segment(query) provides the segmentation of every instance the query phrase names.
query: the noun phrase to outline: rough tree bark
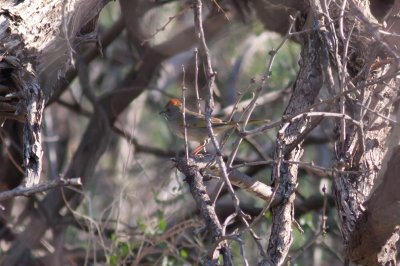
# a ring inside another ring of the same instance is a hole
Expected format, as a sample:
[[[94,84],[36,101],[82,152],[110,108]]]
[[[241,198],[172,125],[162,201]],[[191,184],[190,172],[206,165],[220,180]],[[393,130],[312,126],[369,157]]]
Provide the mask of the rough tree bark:
[[[200,169],[193,159],[189,159],[189,161],[181,159],[177,159],[176,164],[177,169],[185,175],[185,179],[189,186],[192,195],[196,202],[197,207],[200,211],[205,222],[207,230],[208,228],[212,236],[212,242],[215,247],[212,253],[208,254],[207,258],[204,262],[204,265],[218,265],[218,260],[220,253],[223,257],[224,265],[232,265],[231,254],[227,241],[222,240],[223,234],[223,230],[214,208],[213,203],[208,194],[203,181],[203,177],[200,172]]]
[[[281,265],[286,257],[293,240],[292,231],[292,223],[294,219],[294,206],[295,192],[297,184],[298,165],[281,162],[283,160],[288,160],[299,161],[303,153],[301,134],[308,130],[310,121],[305,118],[295,121],[287,121],[282,125],[277,137],[275,154],[274,158],[278,163],[273,173],[273,177],[277,193],[281,195],[286,199],[282,204],[277,206],[272,209],[273,221],[270,238],[268,246],[268,253],[273,263],[277,265]],[[327,61],[328,53],[326,49],[326,38],[321,31],[315,31],[303,37],[299,40],[303,46],[300,62],[300,70],[294,87],[292,96],[284,113],[284,116],[289,116],[300,112],[306,109],[314,103],[323,85],[323,62]],[[314,27],[319,28],[324,27],[323,21],[319,15],[320,9],[311,9],[308,15],[304,28]]]
[[[356,60],[363,62],[362,66],[349,66],[353,71],[357,69],[358,78],[350,74],[355,86],[362,86],[359,94],[345,99],[345,113],[358,120],[363,130],[363,134],[350,124],[345,124],[346,138],[337,144],[338,148],[338,163],[343,169],[360,171],[359,175],[341,174],[334,177],[334,187],[340,219],[342,223],[342,231],[347,256],[349,260],[362,265],[395,265],[397,251],[396,246],[399,236],[397,226],[399,222],[399,208],[397,194],[392,188],[397,187],[398,181],[393,176],[396,166],[395,160],[398,156],[398,135],[394,136],[397,140],[396,144],[387,140],[389,135],[395,133],[392,122],[388,118],[395,109],[395,99],[398,95],[399,81],[396,77],[399,71],[398,42],[392,38],[382,38],[377,29],[376,21],[368,11],[370,7],[368,1],[349,1],[349,16],[345,16],[344,25],[347,37],[352,26],[356,22],[357,37],[350,38],[349,54],[353,54]],[[387,18],[388,30],[395,34],[399,33],[398,19],[396,17],[400,9],[399,1],[397,0]],[[385,156],[391,158],[387,166],[382,168]],[[375,79],[381,81],[374,84]],[[373,84],[363,86],[369,82]]]
[[[378,24],[377,19],[381,21],[386,20],[387,30],[394,34],[399,34],[398,23],[399,1],[395,1],[394,5],[377,1],[331,1],[328,7],[326,1],[315,0],[297,7],[292,1],[280,2],[280,5],[274,5],[274,1],[251,1],[260,6],[259,15],[268,29],[268,20],[260,14],[260,9],[276,8],[285,13],[293,9],[299,11],[308,19],[303,28],[310,31],[306,38],[300,41],[303,47],[299,74],[285,116],[298,112],[309,112],[306,107],[314,102],[316,94],[322,85],[324,93],[319,96],[323,99],[333,98],[336,100],[312,109],[327,112],[334,112],[344,115],[337,127],[336,169],[344,172],[338,172],[333,175],[333,184],[347,259],[363,265],[395,265],[396,248],[395,244],[398,239],[398,218],[399,208],[396,193],[390,186],[396,187],[397,182],[393,179],[394,159],[380,172],[384,156],[391,158],[391,150],[398,145],[399,135],[394,136],[395,141],[386,142],[393,125],[387,118],[393,112],[398,86],[397,74],[399,70],[397,36],[390,35],[383,37],[378,30],[383,28],[383,24]],[[297,178],[297,166],[281,163],[274,173],[276,187],[282,196],[286,194],[287,202],[273,209],[273,223],[268,251],[273,262],[278,265],[282,263],[292,241],[291,230],[294,190]],[[275,160],[298,159],[301,155],[301,134],[314,122],[303,119],[289,122],[282,128],[277,137]],[[372,189],[380,184],[376,181],[379,175],[383,176],[383,182],[372,196]],[[318,74],[315,84],[311,83],[315,78],[314,73]],[[381,219],[391,219],[384,225]],[[351,174],[344,171],[356,171]],[[394,152],[392,158],[398,156]]]
[[[66,71],[74,59],[74,51],[79,43],[95,40],[96,35],[92,33],[97,20],[98,13],[109,0],[71,1],[54,0],[50,1],[5,1],[1,2],[0,19],[0,70],[0,124],[6,119],[15,119],[24,123],[23,136],[23,162],[26,177],[25,186],[31,186],[38,183],[41,171],[41,159],[42,155],[41,134],[42,113],[46,102],[51,95],[54,86],[58,80],[64,77]]]

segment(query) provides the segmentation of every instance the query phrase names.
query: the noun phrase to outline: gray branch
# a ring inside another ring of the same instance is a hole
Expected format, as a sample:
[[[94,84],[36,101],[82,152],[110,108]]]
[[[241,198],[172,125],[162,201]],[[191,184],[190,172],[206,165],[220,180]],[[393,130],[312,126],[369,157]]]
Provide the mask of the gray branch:
[[[30,195],[50,190],[54,188],[60,187],[71,186],[82,186],[81,179],[82,178],[73,178],[67,179],[62,178],[58,179],[52,180],[51,181],[29,187],[27,187],[19,186],[11,190],[2,192],[0,194],[0,201],[3,201],[14,197],[21,196],[30,196]]]

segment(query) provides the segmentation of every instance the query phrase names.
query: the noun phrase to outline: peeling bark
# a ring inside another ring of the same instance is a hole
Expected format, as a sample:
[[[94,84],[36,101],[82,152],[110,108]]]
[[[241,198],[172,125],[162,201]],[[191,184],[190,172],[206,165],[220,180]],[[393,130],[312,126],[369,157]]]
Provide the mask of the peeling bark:
[[[75,47],[85,41],[95,40],[94,27],[93,23],[101,9],[108,1],[104,0],[95,0],[85,1],[81,0],[71,1],[54,0],[50,1],[40,1],[28,0],[19,2],[7,1],[2,2],[0,13],[0,54],[5,55],[0,57],[0,125],[7,119],[13,119],[25,123],[23,135],[23,162],[26,178],[25,183],[27,187],[38,184],[40,179],[42,150],[41,143],[41,131],[42,115],[45,103],[50,96],[57,81],[64,77],[66,71],[73,61]]]
[[[25,123],[23,131],[23,154],[25,171],[26,173],[25,186],[28,187],[39,184],[40,178],[43,152],[41,144],[41,130],[42,116],[44,108],[44,100],[42,92],[39,85],[34,76],[28,74],[31,78],[22,78],[17,80],[24,81],[28,81],[22,85],[22,92],[29,92],[29,95],[24,95],[24,105],[27,109],[26,110]]]
[[[343,58],[343,50],[345,46],[345,41],[338,38],[340,55],[337,60],[339,69],[344,60],[348,60],[348,79],[352,79],[352,86],[348,85],[343,90],[350,90],[356,86],[360,87],[359,92],[342,98],[344,103],[344,113],[360,123],[357,127],[353,122],[349,121],[339,128],[339,133],[344,135],[344,139],[337,142],[337,168],[344,170],[360,171],[360,174],[335,174],[333,181],[333,185],[347,258],[356,263],[364,265],[387,265],[395,262],[396,248],[395,244],[398,238],[396,230],[391,230],[391,234],[386,233],[381,235],[386,240],[379,242],[373,241],[375,232],[379,232],[379,225],[376,229],[367,220],[378,215],[380,220],[390,218],[391,212],[396,209],[385,208],[381,204],[381,209],[373,208],[371,204],[367,202],[378,179],[384,157],[390,148],[386,142],[392,128],[392,123],[387,119],[393,110],[393,100],[398,94],[395,76],[399,66],[397,60],[393,60],[393,54],[397,53],[398,48],[388,46],[379,36],[376,26],[376,21],[369,12],[369,1],[349,1],[349,5],[346,9],[343,24],[345,34],[350,40],[348,53],[351,57]],[[330,10],[332,19],[338,18],[339,12],[333,5]],[[375,193],[383,193],[379,196],[384,198],[385,191],[379,188]],[[369,224],[369,229],[365,231],[365,223]],[[371,82],[381,78],[382,82]],[[344,78],[344,72],[338,78]],[[371,85],[363,85],[370,81]],[[349,36],[352,30],[354,35]]]

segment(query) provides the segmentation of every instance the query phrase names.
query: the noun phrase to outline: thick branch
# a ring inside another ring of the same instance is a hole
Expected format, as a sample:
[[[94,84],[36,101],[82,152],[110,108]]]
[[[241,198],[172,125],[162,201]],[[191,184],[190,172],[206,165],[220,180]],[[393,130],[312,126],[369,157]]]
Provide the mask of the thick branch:
[[[382,252],[382,248],[386,245],[388,240],[394,245],[400,237],[398,236],[400,221],[400,192],[399,194],[400,182],[399,174],[400,172],[400,147],[398,146],[394,151],[392,157],[388,163],[388,166],[382,183],[375,191],[371,197],[364,205],[366,210],[359,219],[349,244],[348,254],[353,258],[356,258],[355,262],[364,265],[381,265],[385,264],[385,260],[380,259],[378,255]],[[386,250],[389,254],[388,259],[391,260],[391,257],[396,255],[396,250]]]
[[[303,149],[301,146],[303,140],[300,139],[302,132],[306,131],[308,124],[306,119],[303,118],[292,122],[283,123],[277,137],[277,142],[274,160],[278,162],[274,169],[273,176],[278,195],[284,196],[284,203],[277,206],[272,209],[273,217],[273,221],[268,248],[268,254],[274,264],[281,265],[286,257],[293,240],[292,231],[292,223],[294,219],[294,210],[295,190],[297,185],[298,165],[282,162],[282,160],[291,161],[299,161],[303,153]],[[306,109],[314,103],[320,91],[322,83],[322,68],[321,64],[326,58],[327,52],[323,50],[322,32],[318,31],[312,33],[303,39],[303,48],[299,65],[301,68],[295,84],[293,93],[285,113],[286,117]],[[306,29],[311,24],[320,29],[324,23],[316,9],[308,15],[309,22],[305,25]],[[296,142],[299,144],[293,149],[289,149],[290,145]]]
[[[206,227],[211,233],[214,245],[220,242],[223,235],[222,228],[217,216],[212,202],[207,192],[203,182],[203,176],[200,174],[199,169],[195,163],[190,159],[188,163],[186,160],[181,159],[177,159],[176,164],[177,169],[183,173],[190,188],[191,193],[199,209],[202,216],[206,223]],[[219,251],[215,250],[212,255],[207,258],[209,260],[205,262],[205,265],[217,265],[218,261]],[[220,245],[221,250],[223,257],[230,256],[230,252],[226,241],[222,241]]]

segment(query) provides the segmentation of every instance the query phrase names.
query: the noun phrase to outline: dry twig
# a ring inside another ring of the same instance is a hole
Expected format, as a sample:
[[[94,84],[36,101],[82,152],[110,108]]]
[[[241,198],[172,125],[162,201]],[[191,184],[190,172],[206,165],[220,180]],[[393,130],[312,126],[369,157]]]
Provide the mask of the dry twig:
[[[0,201],[1,201],[15,197],[20,196],[30,196],[30,195],[50,190],[54,188],[60,187],[71,186],[82,186],[81,179],[79,178],[69,178],[67,179],[61,178],[53,180],[47,182],[36,185],[31,187],[27,187],[19,186],[11,190],[2,192],[0,194]]]

